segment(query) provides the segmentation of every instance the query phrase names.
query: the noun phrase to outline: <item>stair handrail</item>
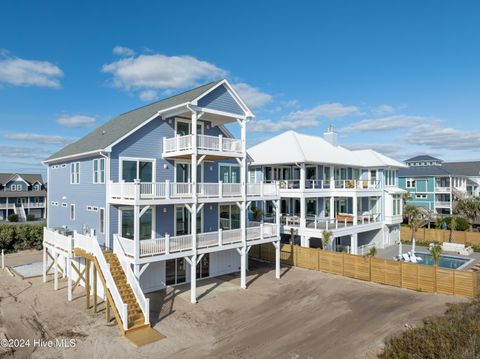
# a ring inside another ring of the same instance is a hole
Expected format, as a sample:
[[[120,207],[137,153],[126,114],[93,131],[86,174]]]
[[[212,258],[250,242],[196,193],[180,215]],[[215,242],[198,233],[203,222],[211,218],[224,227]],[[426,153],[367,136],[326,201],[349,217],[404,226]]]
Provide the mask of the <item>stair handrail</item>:
[[[119,239],[117,234],[114,234],[113,252],[117,255],[120,263],[126,275],[127,279],[127,283],[130,284],[136,299],[143,313],[145,321],[145,324],[150,324],[149,318],[150,306],[150,302],[149,298],[146,298],[137,278],[134,273],[125,254],[125,252]]]
[[[124,303],[110,271],[109,267],[102,250],[97,240],[96,236],[90,236],[82,235],[75,231],[74,234],[74,247],[79,248],[93,254],[96,258],[105,280],[106,285],[110,292],[121,319],[124,331],[128,330],[128,304]]]

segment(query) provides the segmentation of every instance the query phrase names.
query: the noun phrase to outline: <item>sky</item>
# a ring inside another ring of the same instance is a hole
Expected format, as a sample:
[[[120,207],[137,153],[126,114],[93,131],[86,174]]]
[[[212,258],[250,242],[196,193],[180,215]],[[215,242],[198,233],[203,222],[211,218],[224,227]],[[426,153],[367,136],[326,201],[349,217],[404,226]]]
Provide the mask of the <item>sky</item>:
[[[253,145],[287,130],[321,136],[330,123],[336,128],[341,145],[354,149],[371,148],[401,161],[418,154],[429,154],[447,160],[480,160],[480,3],[473,1],[249,1],[81,1],[17,1],[0,2],[0,172],[45,172],[42,159],[117,115],[195,86],[221,78],[227,78],[256,115],[248,127],[248,145]],[[238,126],[229,126],[238,136]]]

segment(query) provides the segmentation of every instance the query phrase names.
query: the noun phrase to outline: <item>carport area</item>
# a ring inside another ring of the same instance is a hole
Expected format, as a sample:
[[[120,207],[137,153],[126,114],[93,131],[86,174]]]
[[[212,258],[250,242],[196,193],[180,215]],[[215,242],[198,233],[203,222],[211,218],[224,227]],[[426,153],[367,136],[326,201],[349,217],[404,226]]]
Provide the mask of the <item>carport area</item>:
[[[76,348],[35,348],[36,357],[97,357],[106,355],[119,358],[133,356],[163,358],[171,357],[276,358],[306,357],[319,358],[374,358],[386,337],[405,329],[406,325],[417,325],[426,316],[443,313],[446,308],[445,303],[466,300],[459,297],[430,294],[380,285],[320,272],[282,266],[282,279],[276,280],[273,265],[250,260],[246,291],[240,288],[240,278],[236,274],[198,281],[198,304],[190,304],[189,284],[148,294],[151,301],[151,321],[155,328],[167,337],[163,341],[136,349],[121,337],[115,324],[106,325],[103,311],[97,314],[85,310],[85,302],[81,288],[72,302],[67,301],[66,282],[60,278],[58,291],[53,290],[52,277],[45,285],[40,278],[22,280],[0,270],[0,324],[0,333],[9,338],[76,338]],[[27,352],[20,350],[15,354],[28,356]]]

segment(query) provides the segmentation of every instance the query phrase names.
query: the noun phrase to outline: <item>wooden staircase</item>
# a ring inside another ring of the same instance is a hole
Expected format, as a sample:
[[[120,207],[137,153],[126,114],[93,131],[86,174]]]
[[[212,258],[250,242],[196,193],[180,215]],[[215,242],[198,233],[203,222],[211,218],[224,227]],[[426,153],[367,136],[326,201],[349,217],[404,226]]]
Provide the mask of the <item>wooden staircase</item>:
[[[104,254],[106,260],[110,267],[110,271],[122,298],[122,301],[128,305],[128,328],[127,332],[141,328],[150,327],[150,325],[145,323],[145,319],[141,309],[136,299],[133,291],[131,287],[127,282],[127,279],[124,271],[117,257],[117,255],[112,252],[106,251]]]

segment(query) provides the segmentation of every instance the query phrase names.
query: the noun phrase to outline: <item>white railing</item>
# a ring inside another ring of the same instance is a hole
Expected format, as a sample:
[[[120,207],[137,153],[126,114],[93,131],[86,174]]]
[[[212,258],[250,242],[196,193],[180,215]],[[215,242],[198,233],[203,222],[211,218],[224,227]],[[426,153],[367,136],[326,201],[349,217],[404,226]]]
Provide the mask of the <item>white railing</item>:
[[[187,251],[192,249],[192,235],[170,236],[167,234],[163,237],[151,240],[140,240],[140,257],[168,254],[183,251]],[[203,248],[219,246],[230,244],[239,243],[242,241],[241,234],[241,229],[237,229],[223,230],[221,229],[217,231],[201,233],[197,234],[197,248]],[[266,223],[259,226],[251,226],[246,229],[247,241],[272,238],[277,236],[277,229],[276,224]],[[127,256],[135,257],[135,244],[134,240],[117,236],[118,242]]]
[[[447,193],[451,192],[450,191],[450,187],[436,186],[435,189],[436,192]]]
[[[450,207],[450,202],[448,201],[435,201],[435,205],[436,207],[440,207],[444,208],[446,207]]]
[[[72,236],[67,236],[63,235],[56,231],[44,227],[44,231],[43,242],[55,247],[63,250],[69,253],[71,253],[73,249],[73,240]]]
[[[375,247],[375,243],[369,243],[364,245],[358,246],[357,253],[359,255],[363,255],[361,256],[368,254],[371,248]]]
[[[115,305],[119,313],[123,326],[124,330],[128,330],[128,305],[124,303],[119,292],[111,273],[108,263],[107,263],[96,237],[92,236],[86,236],[75,232],[74,235],[74,240],[75,248],[79,248],[94,255],[106,282],[106,285],[113,299]]]
[[[114,253],[118,256],[119,261],[126,275],[127,282],[131,287],[137,301],[144,315],[145,324],[149,324],[150,305],[149,298],[146,298],[140,286],[139,282],[134,273],[128,261],[121,243],[117,235],[114,235],[114,244],[113,249]]]
[[[219,136],[201,135],[197,135],[197,147],[199,150],[210,151],[236,153],[242,153],[242,145],[240,140]],[[163,138],[163,152],[166,154],[174,152],[188,151],[192,150],[193,140],[192,142],[193,135],[187,135],[183,136],[178,136],[170,138]]]
[[[368,214],[362,213],[364,214],[358,214],[356,224],[354,220],[353,214],[339,214],[340,218],[328,218],[317,216],[307,216],[305,219],[306,228],[324,230],[332,230],[340,228],[344,228],[355,225],[362,225],[380,222],[381,220],[381,214],[377,213],[373,214],[369,213]],[[301,218],[297,215],[283,214],[281,217],[281,223],[290,227],[301,227]]]
[[[305,181],[305,190],[332,189],[377,189],[381,188],[381,181],[363,180],[321,180],[309,179]],[[296,190],[300,189],[301,185],[300,180],[280,180],[279,185],[280,189],[285,190]]]

